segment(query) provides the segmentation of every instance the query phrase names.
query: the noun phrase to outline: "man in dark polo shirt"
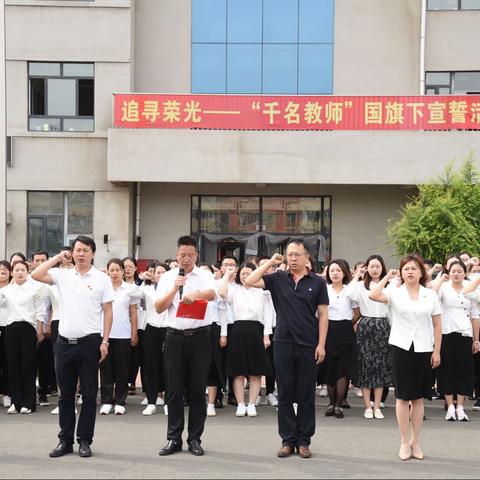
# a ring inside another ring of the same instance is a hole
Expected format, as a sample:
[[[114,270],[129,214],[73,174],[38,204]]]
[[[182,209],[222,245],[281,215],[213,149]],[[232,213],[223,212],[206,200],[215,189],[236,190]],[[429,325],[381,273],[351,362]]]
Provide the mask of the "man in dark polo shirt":
[[[279,264],[284,260],[280,254],[276,254],[248,277],[245,283],[252,287],[263,288],[270,291],[277,315],[277,324],[274,339],[274,356],[277,373],[277,381],[279,396],[278,418],[279,432],[282,439],[282,446],[278,453],[279,458],[289,457],[297,448],[299,456],[308,459],[311,455],[309,447],[311,439],[315,431],[315,394],[317,367],[325,358],[325,343],[328,327],[328,294],[325,280],[307,269],[308,253],[301,238],[290,241],[287,247],[288,272],[279,270],[271,274],[265,274],[271,267]],[[298,403],[297,415],[294,409],[293,403]]]

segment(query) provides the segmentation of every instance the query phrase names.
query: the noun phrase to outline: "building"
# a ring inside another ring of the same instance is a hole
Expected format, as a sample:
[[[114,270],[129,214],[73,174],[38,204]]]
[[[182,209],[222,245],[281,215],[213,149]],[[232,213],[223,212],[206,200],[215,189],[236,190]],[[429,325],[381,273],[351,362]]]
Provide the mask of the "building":
[[[387,224],[416,186],[440,173],[449,161],[466,157],[471,150],[480,152],[480,136],[478,130],[400,131],[269,131],[170,129],[112,129],[112,93],[332,95],[393,96],[480,94],[480,62],[477,51],[480,40],[480,0],[4,0],[5,34],[6,123],[0,126],[6,133],[6,174],[0,179],[6,186],[5,224],[5,253],[45,248],[53,252],[80,233],[92,234],[97,243],[99,264],[111,257],[136,253],[139,258],[164,258],[174,255],[176,237],[191,232],[202,237],[202,258],[210,262],[231,251],[242,257],[251,253],[272,254],[288,236],[307,236],[319,260],[342,256],[352,262],[377,252],[394,261],[384,235]]]

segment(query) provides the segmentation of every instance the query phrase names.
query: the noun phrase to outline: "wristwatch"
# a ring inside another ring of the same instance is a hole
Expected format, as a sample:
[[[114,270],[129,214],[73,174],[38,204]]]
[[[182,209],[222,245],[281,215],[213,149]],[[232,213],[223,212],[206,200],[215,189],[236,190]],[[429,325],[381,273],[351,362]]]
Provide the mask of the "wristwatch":
[[[102,341],[102,344],[106,344],[104,345],[109,346],[109,342],[107,341]]]

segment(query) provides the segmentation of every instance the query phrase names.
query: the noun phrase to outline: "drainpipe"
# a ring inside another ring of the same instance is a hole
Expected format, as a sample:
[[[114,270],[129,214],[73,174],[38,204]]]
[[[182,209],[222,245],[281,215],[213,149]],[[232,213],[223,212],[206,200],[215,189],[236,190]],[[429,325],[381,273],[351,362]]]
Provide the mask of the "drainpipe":
[[[419,82],[420,95],[425,95],[425,49],[426,27],[427,1],[428,0],[422,0],[421,9],[421,22],[420,45],[420,67],[419,76],[420,84]]]

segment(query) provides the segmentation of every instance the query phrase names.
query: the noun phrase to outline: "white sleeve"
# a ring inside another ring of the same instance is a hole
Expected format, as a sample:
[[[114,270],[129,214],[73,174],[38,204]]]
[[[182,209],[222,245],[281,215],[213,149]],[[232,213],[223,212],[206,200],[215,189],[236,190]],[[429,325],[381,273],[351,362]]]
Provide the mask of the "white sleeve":
[[[479,303],[480,303],[480,287],[477,288],[477,289],[470,293],[464,295],[465,297],[466,298],[474,302]]]
[[[274,309],[273,302],[271,298],[270,294],[265,291],[262,291],[262,295],[263,301],[262,300],[263,308],[264,330],[264,336],[269,335],[273,333],[273,326],[276,314]]]

